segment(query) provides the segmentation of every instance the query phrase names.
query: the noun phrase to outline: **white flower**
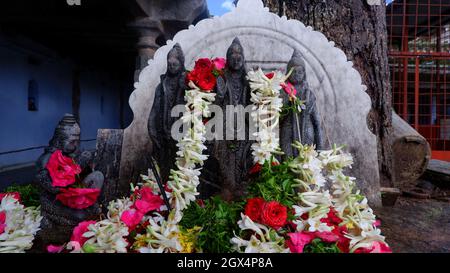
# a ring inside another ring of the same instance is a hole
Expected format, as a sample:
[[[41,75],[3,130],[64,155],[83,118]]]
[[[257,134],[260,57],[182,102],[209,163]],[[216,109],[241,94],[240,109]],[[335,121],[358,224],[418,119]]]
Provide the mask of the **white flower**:
[[[253,222],[249,217],[242,213],[241,214],[241,219],[238,223],[240,230],[249,230],[254,231],[258,238],[254,235],[250,236],[250,240],[246,240],[241,238],[236,235],[230,240],[230,242],[235,250],[242,253],[286,253],[290,251],[284,245],[284,238],[278,235],[274,230],[270,229],[263,225]]]
[[[5,213],[6,217],[5,222],[6,226],[4,232],[0,236],[0,253],[22,253],[31,248],[32,247],[32,243],[36,234],[40,229],[40,223],[42,219],[40,215],[40,209],[32,207],[26,208],[21,204],[11,195],[7,195],[1,200],[0,207],[0,212]]]

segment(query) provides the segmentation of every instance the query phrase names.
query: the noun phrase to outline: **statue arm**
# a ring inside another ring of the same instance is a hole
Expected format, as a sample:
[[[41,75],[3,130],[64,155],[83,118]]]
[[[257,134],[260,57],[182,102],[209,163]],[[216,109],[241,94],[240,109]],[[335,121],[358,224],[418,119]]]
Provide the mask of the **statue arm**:
[[[55,187],[53,187],[52,182],[52,180],[47,170],[43,169],[45,170],[40,170],[37,175],[37,177],[39,181],[39,186],[45,191],[53,194],[57,194],[59,193],[59,189]]]
[[[215,103],[218,105],[222,105],[226,95],[226,83],[223,77],[219,77],[217,78],[216,93],[216,98]]]

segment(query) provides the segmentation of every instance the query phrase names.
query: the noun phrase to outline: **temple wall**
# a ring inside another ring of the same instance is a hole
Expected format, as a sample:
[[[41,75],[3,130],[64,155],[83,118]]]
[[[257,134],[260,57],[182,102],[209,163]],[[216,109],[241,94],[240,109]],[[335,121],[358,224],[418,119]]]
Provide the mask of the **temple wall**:
[[[17,46],[0,37],[0,173],[7,166],[32,163],[41,154],[43,149],[37,149],[24,152],[2,155],[3,152],[47,145],[57,123],[64,114],[72,112],[72,92],[74,63],[70,60],[62,58],[50,50],[46,50],[43,55],[39,45],[33,43]],[[94,140],[87,142],[83,142],[83,146],[90,149],[95,148],[95,141],[98,128],[120,128],[120,95],[122,91],[119,82],[97,68],[91,67],[81,67],[80,82],[80,117],[82,132],[82,140]],[[29,83],[33,79],[37,86],[32,93],[36,93],[38,111],[28,111]],[[29,60],[30,56],[39,61],[38,63]],[[0,184],[5,182],[0,180]]]

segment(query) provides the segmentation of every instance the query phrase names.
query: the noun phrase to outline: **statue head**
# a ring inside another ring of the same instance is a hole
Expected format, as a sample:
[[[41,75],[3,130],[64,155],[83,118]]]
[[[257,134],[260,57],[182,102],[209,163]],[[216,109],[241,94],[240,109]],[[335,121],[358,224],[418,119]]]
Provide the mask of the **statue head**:
[[[179,74],[185,70],[185,57],[180,45],[178,43],[174,45],[174,46],[169,52],[167,56],[167,73],[171,75],[175,75]]]
[[[55,129],[53,137],[50,141],[49,145],[52,150],[60,150],[66,155],[70,155],[74,154],[78,151],[80,144],[80,133],[81,131],[76,119],[73,115],[69,114],[65,114],[65,115],[59,122]]]
[[[289,80],[293,85],[298,84],[306,80],[306,73],[305,64],[303,56],[301,52],[297,50],[295,50],[287,66],[287,71],[290,72],[292,68],[292,72],[289,78]]]
[[[236,71],[244,70],[245,66],[244,50],[238,38],[236,37],[233,41],[227,52],[227,66],[229,70]]]

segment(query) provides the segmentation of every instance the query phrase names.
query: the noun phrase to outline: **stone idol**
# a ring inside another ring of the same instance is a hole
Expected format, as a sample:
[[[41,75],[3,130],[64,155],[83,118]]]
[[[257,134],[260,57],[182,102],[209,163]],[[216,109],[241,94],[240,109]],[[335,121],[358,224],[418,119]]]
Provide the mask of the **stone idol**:
[[[294,156],[298,156],[298,152],[293,148],[291,144],[298,141],[304,144],[312,145],[314,144],[318,150],[324,149],[323,131],[318,110],[316,104],[316,98],[309,86],[307,81],[305,63],[301,54],[299,51],[295,50],[292,57],[287,66],[287,71],[291,73],[288,81],[296,88],[294,89],[298,92],[294,95],[304,102],[304,109],[299,113],[295,113],[291,111],[285,116],[280,119],[280,145],[285,157]],[[282,92],[283,100],[284,105],[292,104],[287,93]]]
[[[52,180],[46,167],[51,155],[58,150],[62,151],[63,155],[71,158],[81,167],[82,171],[79,175],[82,181],[83,186],[87,188],[95,188],[100,189],[103,187],[104,177],[102,173],[97,171],[93,171],[93,153],[86,151],[80,152],[80,128],[74,116],[66,114],[58,124],[54,132],[53,138],[50,140],[49,145],[45,150],[36,163],[37,173],[35,180],[41,191],[41,213],[43,217],[41,224],[41,230],[38,234],[38,238],[46,245],[51,244],[58,244],[66,242],[70,239],[73,229],[80,222],[91,219],[96,219],[101,212],[101,208],[98,202],[86,209],[73,209],[66,206],[56,199],[56,195],[60,192],[60,188],[53,186]]]
[[[187,88],[185,81],[186,74],[184,54],[179,44],[176,44],[167,55],[167,72],[161,76],[161,83],[156,87],[154,103],[148,121],[149,134],[153,145],[152,151],[152,155],[156,160],[160,169],[160,175],[163,182],[167,182],[169,177],[170,169],[175,168],[175,159],[177,150],[176,142],[171,135],[171,128],[177,118],[171,116],[171,111],[174,106],[179,105],[184,105],[184,93]]]

